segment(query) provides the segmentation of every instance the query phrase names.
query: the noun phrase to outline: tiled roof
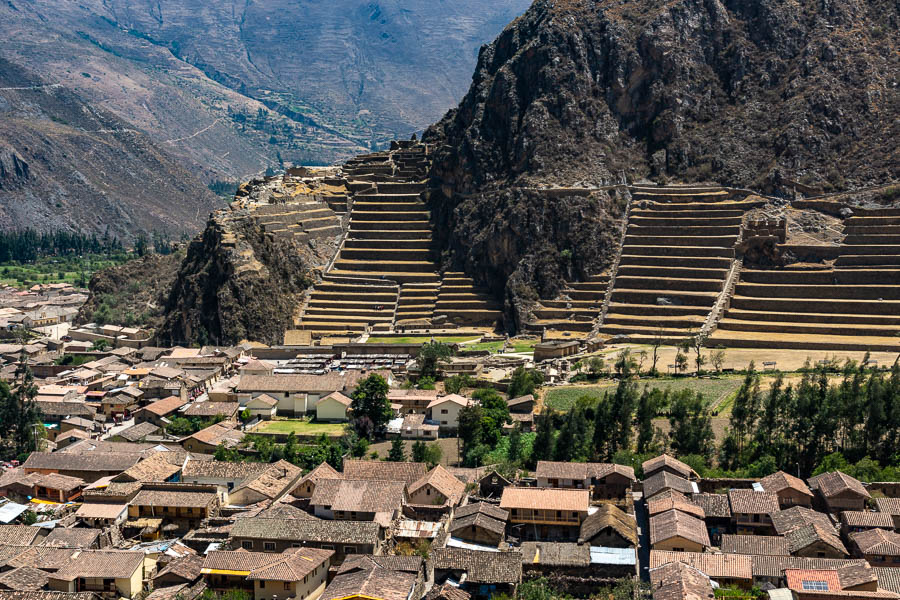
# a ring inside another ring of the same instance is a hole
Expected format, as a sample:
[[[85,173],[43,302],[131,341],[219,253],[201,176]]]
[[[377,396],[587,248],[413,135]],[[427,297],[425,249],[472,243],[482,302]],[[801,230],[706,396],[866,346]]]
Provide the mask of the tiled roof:
[[[338,569],[338,573],[344,573],[353,570],[365,570],[373,568],[382,568],[397,571],[403,571],[413,573],[419,573],[422,569],[425,560],[419,556],[384,555],[351,554],[346,556],[344,561]]]
[[[463,407],[469,406],[473,401],[458,394],[451,394],[445,396],[439,397],[431,401],[427,406],[428,409],[450,402]]]
[[[651,569],[650,574],[653,600],[712,600],[714,593],[709,577],[694,567],[682,562],[672,562]]]
[[[682,496],[673,495],[663,498],[659,495],[655,498],[651,499],[648,503],[648,511],[651,516],[657,514],[671,510],[679,510],[701,519],[705,518],[705,511],[697,504],[688,500]]]
[[[318,482],[310,500],[310,505],[328,507],[335,511],[383,513],[391,512],[400,508],[405,500],[405,484],[401,481],[386,481],[335,479],[323,479]]]
[[[145,459],[117,476],[116,480],[127,481],[154,482],[165,482],[170,478],[181,470],[181,466],[172,464],[165,455],[169,453],[157,453]]]
[[[785,535],[790,531],[801,526],[812,523],[818,523],[822,528],[834,527],[828,515],[803,507],[792,507],[792,508],[775,512],[770,514],[774,527],[779,535]]]
[[[866,561],[862,560],[815,558],[788,556],[774,556],[752,555],[753,577],[781,578],[784,570],[789,568],[812,569],[835,569],[849,565],[856,564],[867,565]]]
[[[205,492],[170,490],[141,490],[130,503],[135,506],[178,507],[204,508],[217,501],[217,494],[214,492]]]
[[[863,554],[870,555],[900,556],[900,535],[892,531],[888,531],[881,529],[870,529],[870,530],[852,533],[849,535],[850,541],[857,545]]]
[[[49,453],[41,452],[32,452],[23,465],[26,470],[31,469],[71,471],[100,471],[121,472],[136,464],[141,457],[135,453],[126,453],[93,451],[88,453],[60,452]]]
[[[845,555],[849,554],[844,545],[834,532],[833,527],[825,527],[815,522],[795,528],[784,536],[787,540],[792,554],[796,554],[801,550],[815,543],[820,542],[825,544],[837,551]]]
[[[48,576],[46,572],[41,570],[29,567],[20,567],[0,574],[0,590],[5,589],[19,591],[35,591],[40,590],[46,586],[48,582]],[[5,597],[5,593],[0,595]]]
[[[710,546],[709,536],[704,522],[697,518],[679,511],[672,510],[665,513],[658,514],[650,518],[650,533],[651,545],[676,537],[680,537],[702,545],[706,547]]]
[[[860,481],[840,471],[833,471],[835,472],[824,473],[814,477],[810,478],[809,482],[811,487],[819,490],[826,499],[840,494],[849,492],[855,495],[866,498],[871,496]]]
[[[223,402],[206,401],[202,402],[195,402],[188,407],[183,414],[187,417],[191,417],[195,416],[208,417],[216,416],[221,414],[227,418],[235,414],[238,410],[240,406],[238,402]]]
[[[731,512],[741,514],[769,514],[776,512],[780,509],[777,496],[773,493],[742,489],[733,489],[728,492],[729,501],[731,508]]]
[[[690,494],[694,493],[695,489],[691,482],[684,478],[665,471],[661,471],[651,476],[643,481],[643,485],[644,497],[648,499],[663,491],[670,489],[678,491],[684,494]]]
[[[455,519],[478,513],[484,514],[494,519],[502,521],[508,520],[509,512],[489,503],[483,502],[471,503],[456,509],[454,515]]]
[[[900,593],[900,569],[889,567],[875,567],[873,568],[878,580],[878,588],[896,593]]]
[[[226,446],[239,443],[244,438],[244,433],[226,425],[221,423],[217,423],[195,433],[189,437],[210,445],[218,445],[223,442]]]
[[[787,489],[793,490],[810,497],[813,495],[809,488],[802,480],[783,471],[778,471],[760,480],[759,483],[766,492],[777,493]]]
[[[242,374],[236,388],[237,392],[306,392],[339,391],[355,387],[360,380],[372,373],[352,370],[341,373],[334,372],[322,375],[296,374],[264,375]]]
[[[300,468],[284,460],[279,460],[278,462],[268,465],[264,471],[256,476],[252,476],[244,481],[230,493],[245,489],[253,490],[267,498],[274,499],[285,491],[286,487],[291,485],[302,472]]]
[[[522,542],[521,547],[523,565],[538,565],[550,567],[568,567],[585,568],[589,567],[591,561],[590,546],[576,543],[532,542]]]
[[[646,461],[642,464],[642,469],[645,477],[653,472],[662,468],[667,467],[679,473],[686,478],[696,476],[696,472],[688,465],[669,455],[664,454]]]
[[[70,528],[56,527],[41,541],[41,545],[48,546],[74,548],[91,548],[97,541],[101,532],[99,529],[87,528]]]
[[[466,485],[450,473],[441,465],[437,465],[423,477],[409,486],[409,495],[413,494],[426,485],[430,485],[441,494],[446,497],[451,505],[457,504],[462,498],[465,492]]]
[[[840,513],[840,519],[841,523],[849,527],[874,528],[879,528],[893,530],[894,524],[892,515],[886,513],[869,511],[844,511]]]
[[[182,471],[182,477],[197,477],[219,479],[243,479],[259,475],[267,469],[269,465],[265,463],[251,462],[231,462],[211,460],[207,461],[190,459],[185,465]]]
[[[193,584],[184,583],[163,587],[154,587],[153,591],[143,599],[145,600],[193,600],[198,597],[206,590],[207,586],[205,581],[201,580]]]
[[[127,506],[123,504],[93,503],[83,503],[76,512],[75,516],[80,518],[103,519],[116,519],[123,511],[127,510]]]
[[[237,519],[231,530],[231,536],[237,538],[247,538],[271,540],[320,542],[329,543],[376,544],[381,527],[376,523],[359,521],[293,520],[262,518]]]
[[[463,516],[454,518],[450,525],[449,532],[455,533],[466,529],[471,526],[481,528],[501,536],[505,533],[506,527],[506,522],[491,517],[481,512],[476,512]]]
[[[166,416],[176,411],[187,403],[187,401],[177,396],[169,396],[169,397],[161,399],[147,405],[143,409],[159,416]]]
[[[300,479],[294,487],[295,490],[307,482],[317,483],[321,479],[340,479],[343,475],[337,471],[326,462],[323,462]]]
[[[877,574],[867,563],[853,563],[837,569],[839,579],[844,590],[871,583],[877,583],[878,579]]]
[[[66,549],[42,546],[24,547],[14,558],[10,558],[6,565],[15,568],[26,566],[50,571],[57,570],[69,562],[73,556],[80,552],[78,549]]]
[[[61,417],[70,416],[76,416],[93,418],[96,413],[96,409],[86,404],[79,402],[46,401],[36,400],[35,404],[45,416]]]
[[[377,598],[381,600],[407,600],[411,595],[417,581],[417,575],[404,571],[398,571],[377,567],[367,569],[354,570],[338,574],[327,586],[319,600],[335,600],[352,597],[369,598]]]
[[[603,504],[593,513],[588,515],[581,526],[579,538],[586,541],[592,540],[599,533],[606,528],[610,528],[633,545],[637,543],[637,526],[634,518],[615,506],[608,504]]]
[[[655,569],[670,563],[679,562],[692,566],[713,579],[720,578],[753,580],[751,557],[737,554],[721,554],[708,552],[700,553],[650,550],[650,569]]]
[[[790,589],[798,592],[809,591],[804,589],[804,582],[814,581],[819,582],[825,589],[816,591],[826,591],[831,592],[843,590],[836,570],[822,569],[785,569],[784,574],[787,586]]]
[[[340,392],[333,392],[319,399],[315,404],[316,407],[321,403],[327,399],[330,399],[336,401],[346,407],[349,407],[353,401],[348,397]]]
[[[326,569],[334,551],[314,548],[292,548],[279,555],[268,554],[270,560],[268,564],[254,568],[247,577],[248,580],[273,581],[300,581],[320,566],[324,565]]]
[[[875,498],[874,500],[876,507],[879,512],[886,513],[892,515],[900,515],[900,498]]]
[[[442,586],[434,585],[429,591],[423,600],[471,600],[471,595],[465,591],[449,583],[444,583]]]
[[[200,577],[203,563],[205,557],[195,554],[187,554],[183,556],[172,560],[154,576],[154,581],[168,575],[174,575],[183,579],[187,582],[192,582]]]
[[[10,591],[4,593],[3,600],[99,600],[99,596],[91,592],[75,592],[71,593],[67,592],[47,591]]]
[[[250,403],[261,403],[270,408],[278,405],[278,400],[267,394],[261,394],[251,399],[247,404],[249,406]]]
[[[559,510],[581,512],[587,512],[589,507],[589,490],[581,490],[541,488],[504,487],[500,507],[507,510],[516,509],[539,510]]]
[[[721,551],[724,553],[750,555],[758,554],[776,556],[786,556],[790,555],[789,545],[786,538],[782,536],[767,536],[723,534],[721,541]]]
[[[468,581],[475,584],[493,584],[508,583],[517,584],[521,581],[522,567],[522,554],[518,552],[488,552],[455,548],[443,548],[433,550],[431,556],[434,569],[466,572]]]
[[[0,524],[0,544],[11,545],[20,545],[27,546],[32,544],[40,531],[39,528],[26,525],[12,525]]]
[[[612,473],[616,473],[635,481],[633,468],[627,466],[610,463],[580,463],[549,461],[538,461],[536,469],[536,478],[584,480],[590,478],[601,479]]]
[[[128,428],[117,433],[117,436],[129,441],[139,441],[145,437],[156,433],[160,430],[158,426],[148,421],[146,421]]]
[[[71,581],[77,578],[130,578],[143,564],[144,552],[101,550],[90,550],[80,552],[54,574],[51,578],[66,581]]]
[[[426,474],[427,470],[426,463],[353,460],[345,460],[343,464],[343,473],[345,478],[359,480],[363,479],[387,481],[403,481],[411,485]]]
[[[511,407],[519,404],[523,404],[531,402],[534,402],[534,397],[531,393],[527,395],[521,396],[513,398],[507,400],[507,405]]]

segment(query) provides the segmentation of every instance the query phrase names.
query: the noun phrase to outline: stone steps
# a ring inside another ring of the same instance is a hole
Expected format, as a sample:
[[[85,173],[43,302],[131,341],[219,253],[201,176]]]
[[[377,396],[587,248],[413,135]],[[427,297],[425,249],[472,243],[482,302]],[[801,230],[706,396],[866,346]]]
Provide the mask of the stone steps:
[[[361,210],[355,205],[352,214],[353,224],[357,225],[368,222],[382,223],[415,222],[420,223],[427,222],[430,217],[430,213],[426,211],[414,211],[414,210],[394,212],[382,211],[368,212]]]
[[[593,330],[594,322],[593,320],[580,321],[576,320],[542,319],[538,319],[531,322],[527,325],[528,330],[532,332],[538,332],[548,330],[552,330],[576,332],[589,332]]]
[[[849,268],[869,268],[875,266],[900,266],[900,254],[890,255],[860,254],[843,254],[836,259],[834,264],[836,267]],[[853,248],[854,253],[857,248]]]
[[[361,214],[366,213],[389,213],[412,212],[423,212],[427,214],[427,207],[422,201],[408,202],[389,202],[356,200],[354,203],[354,211],[359,211]]]
[[[381,278],[395,282],[399,284],[422,282],[439,282],[439,277],[437,273],[415,272],[403,272],[399,271],[395,272],[381,271],[374,271],[366,272],[366,275]],[[350,276],[359,275],[361,271],[339,269],[336,264],[335,267],[330,273],[343,276]]]
[[[727,258],[729,263],[734,256],[734,250],[730,247],[696,246],[681,246],[677,245],[671,246],[637,245],[632,244],[627,246],[623,250],[623,258],[626,256],[645,256],[662,257],[666,256],[692,258]]]
[[[431,239],[405,240],[358,239],[346,239],[344,245],[344,249],[382,249],[386,247],[396,249],[423,250],[427,250],[431,248]]]
[[[416,273],[420,272],[425,273],[433,272],[435,268],[434,263],[426,260],[413,261],[389,260],[353,260],[340,258],[335,262],[334,269],[337,271],[359,271],[365,273],[391,273],[395,272]]]
[[[352,218],[350,228],[350,237],[357,237],[355,232],[366,231],[408,231],[412,230],[421,231],[430,231],[429,221],[425,220],[396,220],[388,221],[376,220],[362,221]]]
[[[349,239],[364,240],[398,240],[419,241],[425,239],[430,239],[431,233],[429,229],[405,229],[383,230],[354,230],[351,228],[349,235],[353,237]]]

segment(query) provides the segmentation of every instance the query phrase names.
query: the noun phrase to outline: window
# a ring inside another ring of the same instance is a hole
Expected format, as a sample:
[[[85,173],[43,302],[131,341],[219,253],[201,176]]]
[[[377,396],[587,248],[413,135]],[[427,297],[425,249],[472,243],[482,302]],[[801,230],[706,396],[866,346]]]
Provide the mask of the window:
[[[426,488],[426,495],[429,495],[430,497],[430,492],[431,492],[430,488]]]
[[[322,547],[323,549],[330,550],[334,550],[334,546],[330,544],[323,544]]]
[[[440,414],[448,414],[448,410],[446,409],[441,409]]]
[[[260,589],[264,589],[265,587],[266,582],[262,580],[259,581],[260,587]]]
[[[802,580],[802,589],[806,591],[829,591],[828,581],[814,580]]]
[[[561,518],[562,516],[562,511],[556,511],[556,516],[557,518]]]
[[[275,546],[276,546],[274,542],[264,542],[264,550],[267,551],[275,551]]]
[[[253,541],[242,541],[241,546],[244,549],[248,550],[252,550],[254,546]]]
[[[302,546],[298,543],[292,543],[291,546],[293,548],[299,548]]]
[[[285,591],[289,591],[290,589],[290,583],[288,582],[284,582],[284,589]]]
[[[754,514],[753,517],[753,522],[757,523],[760,522],[760,515],[758,514]]]
[[[355,547],[351,546],[344,546],[344,553],[346,554],[350,554],[354,552],[355,551]]]

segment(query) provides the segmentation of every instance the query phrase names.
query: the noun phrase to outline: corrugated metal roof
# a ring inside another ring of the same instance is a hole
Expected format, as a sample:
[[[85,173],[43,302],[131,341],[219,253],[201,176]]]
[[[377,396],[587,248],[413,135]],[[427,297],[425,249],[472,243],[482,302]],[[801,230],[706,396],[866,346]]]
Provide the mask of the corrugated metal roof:
[[[590,556],[591,564],[616,565],[635,565],[636,561],[636,551],[632,548],[616,548],[612,547],[590,546]]]

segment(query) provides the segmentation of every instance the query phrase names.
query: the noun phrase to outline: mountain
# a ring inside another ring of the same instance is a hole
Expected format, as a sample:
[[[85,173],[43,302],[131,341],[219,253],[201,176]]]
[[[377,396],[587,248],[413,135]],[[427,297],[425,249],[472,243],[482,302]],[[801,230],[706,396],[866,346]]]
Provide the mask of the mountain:
[[[471,88],[462,101],[422,138],[437,145],[429,205],[452,261],[505,299],[512,312],[539,294],[550,298],[564,278],[598,273],[610,264],[612,229],[618,227],[622,201],[602,189],[593,203],[569,194],[539,192],[538,188],[574,186],[595,187],[647,178],[660,182],[717,182],[784,195],[795,189],[832,191],[895,180],[900,159],[898,4],[889,0],[677,0],[673,2],[600,0],[539,0],[480,53]]]
[[[146,133],[199,176],[238,179],[283,162],[327,164],[421,130],[437,119],[465,93],[480,45],[494,37],[508,21],[526,9],[531,0],[501,0],[487,4],[478,0],[400,0],[329,2],[314,0],[270,0],[263,2],[224,0],[84,0],[76,3],[57,0],[11,0],[0,4],[2,52],[49,81],[69,86],[90,102],[104,107]]]
[[[222,204],[205,185],[144,135],[108,111],[86,103],[65,86],[45,82],[16,64],[0,58],[0,229],[31,227],[43,231],[63,229],[102,234],[105,230],[126,240],[138,232],[158,231],[173,235],[192,233],[202,226],[209,212]]]

